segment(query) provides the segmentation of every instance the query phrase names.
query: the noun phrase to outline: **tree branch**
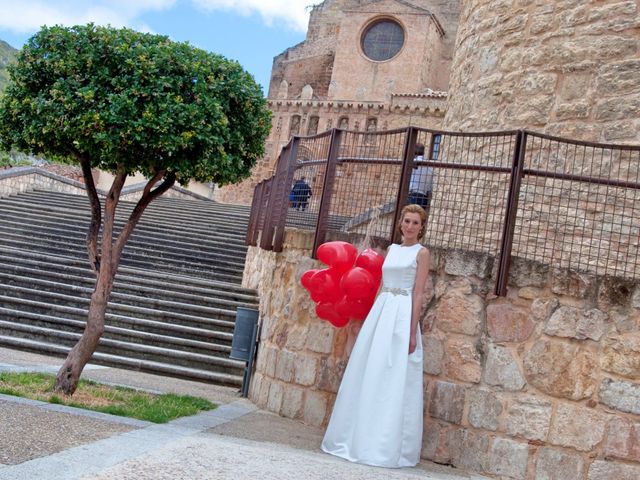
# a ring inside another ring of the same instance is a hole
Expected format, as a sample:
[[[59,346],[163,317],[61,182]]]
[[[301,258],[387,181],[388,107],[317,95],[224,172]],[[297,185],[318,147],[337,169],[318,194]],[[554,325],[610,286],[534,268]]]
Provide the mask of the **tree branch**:
[[[105,215],[102,239],[102,256],[103,262],[109,262],[108,276],[112,276],[113,266],[113,249],[114,245],[113,238],[113,232],[115,220],[116,210],[120,197],[121,192],[127,177],[124,165],[118,165],[116,175],[112,185],[107,195],[105,206]]]
[[[89,262],[93,271],[97,274],[100,270],[100,256],[98,252],[98,239],[100,231],[102,218],[101,205],[91,171],[91,166],[89,158],[85,155],[77,153],[76,156],[81,166],[87,193],[90,202],[91,212],[91,222],[87,233],[86,244],[88,254]]]
[[[112,259],[113,265],[118,266],[122,252],[127,241],[148,205],[154,200],[163,194],[175,184],[176,176],[174,172],[170,172],[167,174],[166,170],[161,170],[156,172],[153,178],[149,180],[144,189],[143,194],[131,213],[127,222],[123,227],[115,243]],[[155,189],[151,190],[154,185],[164,176],[164,181]]]

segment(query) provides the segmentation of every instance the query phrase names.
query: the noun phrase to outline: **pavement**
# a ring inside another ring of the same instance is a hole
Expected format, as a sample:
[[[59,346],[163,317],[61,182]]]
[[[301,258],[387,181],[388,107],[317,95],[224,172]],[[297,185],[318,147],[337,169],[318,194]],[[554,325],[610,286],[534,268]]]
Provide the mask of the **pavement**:
[[[169,479],[258,480],[327,480],[412,479],[435,480],[478,480],[487,478],[424,461],[412,469],[386,469],[356,464],[323,453],[319,448],[323,430],[259,409],[247,399],[241,398],[236,389],[89,364],[83,372],[83,378],[114,385],[123,385],[148,391],[187,394],[206,398],[220,405],[217,409],[189,417],[184,417],[162,425],[59,405],[0,395],[0,480],[69,480],[73,479],[122,480]],[[55,373],[63,359],[0,348],[0,371],[45,371]]]

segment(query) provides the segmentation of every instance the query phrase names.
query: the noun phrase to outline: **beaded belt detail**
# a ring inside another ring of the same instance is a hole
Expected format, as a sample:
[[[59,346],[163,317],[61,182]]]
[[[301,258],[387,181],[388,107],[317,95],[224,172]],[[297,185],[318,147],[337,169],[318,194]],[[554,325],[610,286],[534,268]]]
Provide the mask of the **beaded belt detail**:
[[[383,292],[390,293],[394,295],[399,295],[408,296],[409,294],[407,290],[407,289],[400,288],[382,287],[381,292]]]

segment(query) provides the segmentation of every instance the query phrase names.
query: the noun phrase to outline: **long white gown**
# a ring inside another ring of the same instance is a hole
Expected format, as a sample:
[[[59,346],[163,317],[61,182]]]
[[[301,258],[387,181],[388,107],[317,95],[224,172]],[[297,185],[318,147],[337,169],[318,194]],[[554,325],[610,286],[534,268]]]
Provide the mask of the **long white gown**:
[[[412,303],[412,292],[415,281],[419,244],[408,247],[392,244],[383,265],[383,286],[359,333],[342,380],[331,417],[321,447],[326,452],[354,462],[376,466],[396,468],[416,465],[420,460],[423,424],[423,355],[420,328],[417,329],[417,346],[413,354],[408,354]]]

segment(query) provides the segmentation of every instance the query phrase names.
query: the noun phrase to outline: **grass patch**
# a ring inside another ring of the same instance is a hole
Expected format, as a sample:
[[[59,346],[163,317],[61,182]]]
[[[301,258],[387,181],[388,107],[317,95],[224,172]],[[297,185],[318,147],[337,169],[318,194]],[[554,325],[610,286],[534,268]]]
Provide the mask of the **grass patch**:
[[[66,396],[53,391],[55,376],[50,374],[26,372],[0,372],[0,393],[106,413],[120,416],[124,416],[157,423],[165,423],[179,417],[194,415],[198,412],[215,409],[217,405],[205,399],[190,396],[170,394],[155,394],[124,387],[110,386],[87,380],[80,380],[78,387],[73,396]]]

